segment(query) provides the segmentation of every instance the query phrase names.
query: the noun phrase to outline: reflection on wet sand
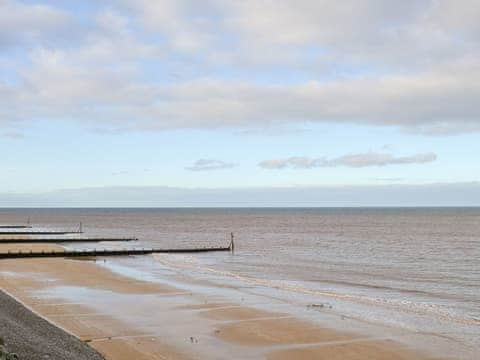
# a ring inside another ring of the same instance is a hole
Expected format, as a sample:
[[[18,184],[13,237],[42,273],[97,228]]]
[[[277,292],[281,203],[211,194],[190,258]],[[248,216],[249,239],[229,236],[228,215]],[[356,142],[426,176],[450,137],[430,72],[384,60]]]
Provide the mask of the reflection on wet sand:
[[[206,295],[176,287],[122,276],[92,262],[67,259],[28,259],[22,260],[6,260],[1,263],[1,286],[32,309],[55,324],[81,338],[110,359],[216,359],[228,358],[311,359],[331,358],[348,359],[421,359],[427,356],[401,346],[395,341],[395,336],[378,339],[360,334],[328,329],[285,312],[271,311],[256,308],[252,303],[240,302],[236,303],[217,295]]]

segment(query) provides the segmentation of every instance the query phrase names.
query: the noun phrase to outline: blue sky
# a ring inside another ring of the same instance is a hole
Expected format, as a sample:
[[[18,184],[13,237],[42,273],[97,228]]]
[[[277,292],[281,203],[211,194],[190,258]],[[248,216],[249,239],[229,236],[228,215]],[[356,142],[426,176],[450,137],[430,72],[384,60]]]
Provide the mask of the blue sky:
[[[445,204],[478,204],[480,136],[480,24],[480,5],[474,1],[408,1],[402,2],[346,1],[339,4],[329,1],[204,1],[102,1],[88,2],[7,0],[0,2],[0,147],[1,159],[0,198],[7,206],[41,205],[45,195],[65,191],[79,195],[59,200],[62,206],[108,204],[80,198],[86,189],[103,188],[107,192],[120,187],[133,187],[147,195],[155,188],[174,188],[198,191],[232,189],[231,204],[238,200],[238,191],[259,190],[269,195],[256,205],[268,206],[284,196],[281,189],[314,189],[320,194],[334,186],[358,190],[359,202],[352,197],[352,205],[376,205],[365,201],[366,188],[374,193],[389,186],[405,189],[446,186]],[[427,198],[416,201],[419,192],[410,193],[409,205],[442,204],[437,194],[425,192]],[[141,200],[123,200],[119,190],[117,205],[145,205]],[[396,205],[402,198],[395,197],[381,205]],[[229,204],[228,192],[222,191],[223,203]],[[311,205],[323,206],[321,195]]]

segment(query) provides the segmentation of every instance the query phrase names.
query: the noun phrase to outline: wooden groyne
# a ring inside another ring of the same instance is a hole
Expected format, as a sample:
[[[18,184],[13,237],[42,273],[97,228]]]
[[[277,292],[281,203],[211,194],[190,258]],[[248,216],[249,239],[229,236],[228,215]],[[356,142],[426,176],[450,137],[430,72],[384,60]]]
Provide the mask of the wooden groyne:
[[[36,258],[47,258],[70,257],[80,257],[113,256],[145,255],[156,253],[196,253],[211,252],[230,251],[231,247],[204,247],[202,248],[188,248],[166,249],[143,248],[141,249],[120,249],[116,250],[112,249],[97,249],[75,250],[32,251],[16,251],[0,252],[0,259]]]
[[[83,231],[64,231],[46,230],[44,231],[40,230],[24,231],[4,230],[0,230],[0,235],[60,235],[79,234],[83,234]]]
[[[99,242],[132,241],[136,241],[139,239],[135,237],[124,237],[120,238],[108,237],[97,237],[63,238],[3,238],[0,237],[0,244],[4,244],[35,243],[56,243],[79,242]]]
[[[0,225],[0,229],[21,229],[32,228],[32,226],[28,225]]]

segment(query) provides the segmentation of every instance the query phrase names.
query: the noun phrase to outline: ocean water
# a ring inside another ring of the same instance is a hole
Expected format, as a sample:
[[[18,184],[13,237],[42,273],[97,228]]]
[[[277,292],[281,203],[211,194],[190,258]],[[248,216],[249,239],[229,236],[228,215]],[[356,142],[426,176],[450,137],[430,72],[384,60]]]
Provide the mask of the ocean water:
[[[243,296],[269,296],[299,309],[315,303],[327,312],[363,321],[451,339],[462,346],[480,349],[480,208],[370,208],[270,209],[0,209],[0,223],[24,223],[28,217],[34,226],[49,228],[77,228],[80,221],[88,235],[138,236],[139,241],[132,243],[76,244],[71,247],[188,247],[229,244],[231,231],[235,236],[236,254],[216,253],[193,255],[159,255],[108,260],[108,266],[113,270],[144,279],[160,280],[166,270],[181,272],[194,278],[213,281],[219,284],[235,284],[244,290]]]

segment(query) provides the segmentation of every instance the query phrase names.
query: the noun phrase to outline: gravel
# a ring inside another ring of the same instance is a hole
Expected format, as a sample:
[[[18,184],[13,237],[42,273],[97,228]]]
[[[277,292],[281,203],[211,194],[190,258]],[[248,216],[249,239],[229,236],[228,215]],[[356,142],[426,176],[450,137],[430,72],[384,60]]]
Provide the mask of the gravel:
[[[10,352],[16,353],[20,360],[43,360],[47,359],[52,360],[84,360],[101,360],[105,358],[82,341],[77,338],[58,328],[29,310],[7,294],[0,290],[0,337],[4,339],[6,348]]]

